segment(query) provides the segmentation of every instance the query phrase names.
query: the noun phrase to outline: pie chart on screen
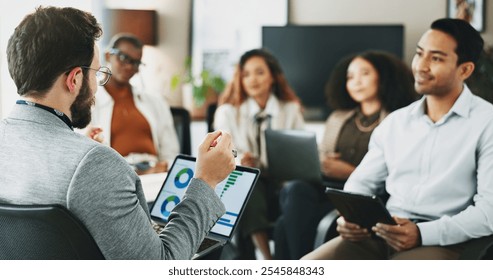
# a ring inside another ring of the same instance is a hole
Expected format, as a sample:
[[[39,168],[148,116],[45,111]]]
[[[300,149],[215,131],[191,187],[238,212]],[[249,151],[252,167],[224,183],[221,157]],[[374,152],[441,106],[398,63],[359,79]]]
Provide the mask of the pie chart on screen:
[[[174,179],[174,183],[176,187],[180,189],[185,188],[189,185],[190,180],[192,179],[194,174],[192,169],[188,168],[184,168],[178,172]]]
[[[163,216],[168,217],[170,214],[172,210],[180,201],[179,197],[175,196],[176,195],[171,195],[165,199],[161,207],[161,214],[162,212]]]

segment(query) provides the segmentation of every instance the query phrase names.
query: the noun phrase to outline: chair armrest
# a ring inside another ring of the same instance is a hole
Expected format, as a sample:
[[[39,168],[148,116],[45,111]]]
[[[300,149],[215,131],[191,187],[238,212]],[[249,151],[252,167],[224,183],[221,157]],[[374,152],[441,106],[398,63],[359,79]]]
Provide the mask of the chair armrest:
[[[461,255],[458,259],[464,260],[493,259],[493,235],[488,236],[474,239],[473,239],[466,243],[465,248]]]
[[[318,225],[314,243],[314,249],[318,248],[320,246],[324,243],[326,242],[327,236],[332,226],[335,226],[335,222],[340,215],[339,214],[336,210],[332,210],[332,211],[322,218]]]

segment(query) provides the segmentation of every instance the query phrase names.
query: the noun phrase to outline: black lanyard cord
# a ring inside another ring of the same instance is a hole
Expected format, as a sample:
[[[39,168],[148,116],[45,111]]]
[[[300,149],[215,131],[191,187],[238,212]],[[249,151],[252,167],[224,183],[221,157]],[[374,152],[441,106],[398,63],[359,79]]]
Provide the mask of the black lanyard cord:
[[[29,101],[22,100],[18,100],[17,99],[16,104],[22,105],[26,105],[36,107],[44,110],[49,112],[53,114],[63,121],[72,131],[73,129],[72,122],[68,116],[62,112],[47,106],[39,104]]]

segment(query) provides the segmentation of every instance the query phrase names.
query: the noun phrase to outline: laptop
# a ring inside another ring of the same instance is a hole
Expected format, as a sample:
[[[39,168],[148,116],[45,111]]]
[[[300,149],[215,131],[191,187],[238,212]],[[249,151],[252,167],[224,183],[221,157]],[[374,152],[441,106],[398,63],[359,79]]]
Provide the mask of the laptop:
[[[236,166],[236,169],[223,181],[217,185],[215,191],[223,203],[226,209],[226,214],[221,217],[212,228],[193,257],[193,259],[200,258],[231,240],[249,198],[257,181],[260,171],[257,169],[240,166]],[[196,159],[194,157],[183,155],[178,155],[175,159],[161,188],[150,210],[152,220],[159,225],[163,226],[167,223],[172,210],[182,199],[190,182],[194,175]]]
[[[268,163],[271,176],[281,181],[295,180],[300,180],[311,183],[320,185],[324,185],[342,189],[344,182],[328,178],[322,174],[315,132],[303,130],[275,130],[267,129],[265,132],[265,137]]]

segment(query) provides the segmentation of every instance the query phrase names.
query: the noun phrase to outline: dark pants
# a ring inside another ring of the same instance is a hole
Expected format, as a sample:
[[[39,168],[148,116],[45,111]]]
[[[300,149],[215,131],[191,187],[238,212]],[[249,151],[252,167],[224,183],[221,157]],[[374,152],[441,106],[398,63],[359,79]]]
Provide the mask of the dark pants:
[[[251,234],[260,231],[265,231],[269,234],[271,234],[275,222],[279,215],[279,194],[280,184],[273,180],[269,177],[264,175],[259,178],[250,197],[240,221],[238,229],[239,233],[236,237],[237,241],[237,245],[240,252],[239,259],[255,259],[255,248],[251,240]]]
[[[280,196],[280,201],[281,215],[277,220],[274,232],[275,250],[275,259],[299,259],[306,254],[313,250],[314,242],[318,224],[323,217],[333,209],[333,207],[326,196],[322,187],[313,185],[302,181],[290,181],[281,189]]]
[[[402,260],[451,260],[458,259],[465,247],[465,243],[461,243],[447,246],[422,246],[401,252],[397,252],[380,239],[368,239],[358,242],[346,241],[339,236],[324,244],[305,257],[307,259],[355,260],[383,260],[387,259]]]

